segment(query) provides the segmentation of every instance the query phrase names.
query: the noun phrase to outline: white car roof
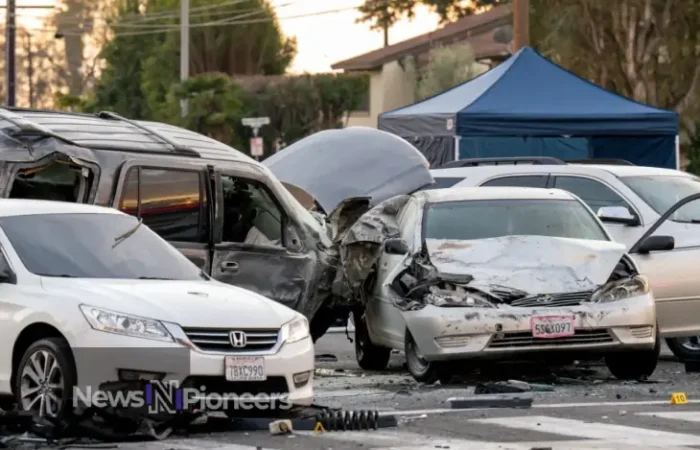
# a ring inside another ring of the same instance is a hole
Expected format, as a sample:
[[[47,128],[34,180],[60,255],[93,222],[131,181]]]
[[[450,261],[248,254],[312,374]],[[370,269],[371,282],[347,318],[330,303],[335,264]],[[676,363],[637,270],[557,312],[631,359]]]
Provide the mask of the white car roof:
[[[52,214],[116,214],[123,215],[125,214],[113,208],[84,204],[58,201],[42,200],[12,199],[0,199],[0,217],[19,216],[29,215]]]
[[[481,200],[499,200],[506,199],[529,200],[573,200],[574,198],[569,192],[559,189],[524,188],[522,187],[455,187],[457,188],[437,189],[421,191],[416,195],[422,195],[428,203],[436,203],[458,201]]]
[[[465,177],[478,174],[479,176],[500,174],[517,173],[546,173],[550,172],[588,174],[592,175],[604,171],[618,177],[639,176],[676,176],[693,177],[693,175],[686,172],[670,169],[640,166],[610,165],[572,164],[562,165],[503,164],[502,164],[498,165],[487,165],[468,167],[440,169],[434,169],[430,171],[432,175],[439,178],[446,177]]]

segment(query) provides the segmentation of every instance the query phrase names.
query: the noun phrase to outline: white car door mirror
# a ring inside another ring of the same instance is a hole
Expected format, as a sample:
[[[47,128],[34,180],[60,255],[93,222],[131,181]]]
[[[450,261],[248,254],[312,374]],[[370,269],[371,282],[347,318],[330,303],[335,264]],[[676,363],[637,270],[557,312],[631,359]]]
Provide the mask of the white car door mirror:
[[[398,255],[404,255],[409,253],[409,248],[406,242],[402,239],[398,238],[392,239],[387,239],[384,244],[384,249],[387,254]]]
[[[618,223],[633,226],[639,225],[639,219],[629,211],[628,207],[620,206],[608,206],[606,207],[602,207],[598,209],[597,214],[598,218],[603,222]]]
[[[647,254],[653,251],[669,251],[675,249],[675,241],[673,237],[669,236],[650,236],[641,242],[637,251],[640,254]]]

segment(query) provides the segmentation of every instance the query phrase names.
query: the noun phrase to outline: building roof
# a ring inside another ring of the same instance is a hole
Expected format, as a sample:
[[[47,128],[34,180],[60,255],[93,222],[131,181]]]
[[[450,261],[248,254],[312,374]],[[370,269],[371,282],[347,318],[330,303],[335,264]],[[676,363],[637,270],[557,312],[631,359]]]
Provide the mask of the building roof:
[[[348,71],[371,70],[379,68],[385,63],[397,60],[406,55],[426,52],[436,45],[449,45],[459,42],[466,42],[470,43],[477,59],[482,59],[505,56],[509,55],[507,44],[496,43],[493,39],[493,31],[500,26],[511,24],[512,20],[510,5],[504,5],[493,8],[485,13],[468,16],[431,32],[333,64],[331,68],[335,70],[340,69]]]

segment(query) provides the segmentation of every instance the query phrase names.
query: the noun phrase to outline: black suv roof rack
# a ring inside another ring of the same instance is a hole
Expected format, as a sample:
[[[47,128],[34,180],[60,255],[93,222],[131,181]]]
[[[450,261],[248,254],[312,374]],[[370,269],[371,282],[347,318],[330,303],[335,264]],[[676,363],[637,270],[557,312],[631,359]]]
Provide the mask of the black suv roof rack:
[[[567,163],[560,159],[552,157],[492,157],[490,158],[474,158],[452,161],[438,167],[439,169],[448,168],[471,167],[485,165],[506,165],[511,164],[515,165],[519,164],[540,165],[566,165]]]
[[[115,120],[123,122],[133,126],[152,135],[153,136],[172,147],[174,152],[187,156],[200,157],[202,156],[196,151],[186,146],[181,145],[175,142],[146,126],[129,119],[123,117],[113,112],[103,111],[96,114],[97,117],[104,119]]]
[[[9,133],[11,137],[15,138],[22,135],[28,136],[51,137],[61,141],[67,144],[79,147],[84,147],[84,146],[51,131],[40,125],[26,119],[20,116],[16,117],[13,117],[5,113],[13,113],[13,110],[8,108],[0,108],[0,119],[10,123],[18,128],[20,130]]]
[[[566,160],[567,163],[574,164],[590,164],[611,165],[621,165],[634,166],[636,165],[626,160],[618,159],[581,159],[579,160]]]

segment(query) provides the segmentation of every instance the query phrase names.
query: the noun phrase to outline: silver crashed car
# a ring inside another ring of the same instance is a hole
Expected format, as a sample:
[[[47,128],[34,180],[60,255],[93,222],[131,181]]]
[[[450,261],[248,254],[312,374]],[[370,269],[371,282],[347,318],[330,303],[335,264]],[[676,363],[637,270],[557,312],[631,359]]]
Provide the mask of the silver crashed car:
[[[351,256],[344,267],[350,289],[362,300],[363,307],[355,310],[356,355],[361,368],[379,370],[386,366],[392,348],[405,351],[408,370],[417,381],[428,382],[451,377],[451,362],[479,359],[530,359],[534,357],[603,356],[612,374],[621,379],[632,379],[652,375],[660,353],[654,298],[647,281],[625,251],[625,245],[613,242],[596,216],[579,198],[565,191],[527,188],[455,188],[430,190],[389,199],[362,216],[345,234],[340,252]],[[674,243],[652,237],[641,245],[646,252],[667,248]]]

